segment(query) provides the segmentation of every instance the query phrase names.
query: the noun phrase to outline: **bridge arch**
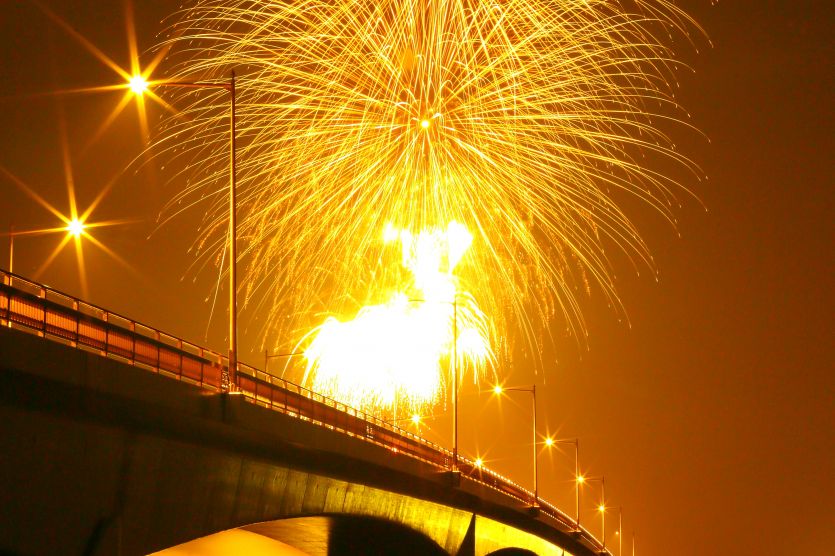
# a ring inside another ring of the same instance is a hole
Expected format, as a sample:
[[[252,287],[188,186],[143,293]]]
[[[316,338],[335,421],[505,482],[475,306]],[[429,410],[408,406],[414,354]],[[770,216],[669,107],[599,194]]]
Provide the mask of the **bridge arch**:
[[[405,556],[447,556],[446,550],[424,534],[400,523],[371,517],[333,514],[329,515],[288,518],[258,523],[238,528],[237,531],[254,534],[276,543],[276,553],[281,554],[294,551],[279,548],[285,545],[306,554],[319,556],[347,554],[399,554]],[[158,552],[156,556],[177,556],[184,553],[196,555],[209,554],[227,542],[229,531],[185,543],[176,547]]]
[[[487,556],[537,556],[535,552],[529,550],[518,548],[509,548],[503,548],[489,553]]]

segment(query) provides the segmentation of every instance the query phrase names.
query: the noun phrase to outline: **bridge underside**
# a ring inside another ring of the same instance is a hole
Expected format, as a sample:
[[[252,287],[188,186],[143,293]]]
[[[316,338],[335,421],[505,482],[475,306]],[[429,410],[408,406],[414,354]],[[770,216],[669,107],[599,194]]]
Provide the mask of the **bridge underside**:
[[[373,518],[341,515],[289,518],[256,524],[218,533],[158,552],[155,556],[222,556],[231,552],[244,553],[248,556],[297,556],[301,555],[320,556],[347,554],[396,554],[404,556],[438,556],[448,554],[444,549],[427,537],[401,525]],[[536,554],[529,550],[514,548],[505,548],[489,554],[509,556],[530,556]]]
[[[0,552],[16,554],[147,554],[230,529],[277,540],[311,554],[343,553],[366,542],[364,553],[385,553],[393,541],[401,554],[406,546],[417,546],[421,554],[489,554],[508,547],[540,554],[569,555],[546,535],[506,524],[519,512],[509,512],[505,521],[486,496],[450,499],[450,489],[437,471],[430,477],[420,462],[406,461],[387,450],[244,402],[240,397],[201,393],[198,389],[118,362],[5,328],[0,330],[0,367],[5,385],[0,391],[0,419],[6,431],[0,438],[0,505],[5,511],[0,528]],[[339,458],[329,449],[352,440],[341,451],[359,456]],[[318,532],[302,544],[293,528]]]

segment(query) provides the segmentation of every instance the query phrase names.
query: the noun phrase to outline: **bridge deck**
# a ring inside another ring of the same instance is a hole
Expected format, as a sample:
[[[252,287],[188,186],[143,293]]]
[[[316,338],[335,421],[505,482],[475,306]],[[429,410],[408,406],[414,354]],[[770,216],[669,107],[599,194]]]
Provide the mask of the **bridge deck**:
[[[0,324],[36,333],[47,339],[80,349],[91,350],[139,368],[198,386],[209,391],[237,391],[250,402],[385,448],[435,466],[441,470],[457,469],[463,480],[476,482],[536,508],[537,513],[550,518],[554,527],[563,532],[575,532],[580,543],[595,551],[603,550],[602,544],[585,529],[577,530],[576,523],[564,513],[514,482],[460,455],[454,467],[451,452],[404,429],[281,378],[239,362],[236,374],[228,375],[228,358],[219,353],[196,345],[16,275],[0,270]]]

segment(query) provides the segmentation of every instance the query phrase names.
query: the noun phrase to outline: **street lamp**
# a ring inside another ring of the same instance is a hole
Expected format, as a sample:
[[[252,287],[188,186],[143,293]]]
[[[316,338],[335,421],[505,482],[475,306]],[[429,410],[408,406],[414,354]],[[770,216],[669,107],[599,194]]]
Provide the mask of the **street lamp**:
[[[514,391],[531,393],[532,397],[533,436],[534,490],[534,507],[538,506],[538,462],[537,439],[537,431],[536,420],[537,416],[536,405],[536,386],[526,387],[515,387],[505,388],[497,384],[493,389],[494,394],[500,395],[504,392]]]
[[[395,418],[389,421],[385,421],[388,423],[397,426],[397,423],[408,421],[412,423],[413,426],[419,427],[424,419],[420,414],[415,413],[408,417],[399,418]]]
[[[584,480],[579,471],[579,438],[569,439],[555,439],[547,438],[546,442],[549,446],[555,444],[572,444],[575,448],[575,472],[574,476],[575,492],[576,505],[575,506],[575,516],[576,530],[580,532],[580,486]]]
[[[452,394],[453,416],[453,429],[452,433],[453,447],[453,457],[452,470],[453,474],[458,473],[458,373],[457,369],[458,327],[458,306],[457,301],[458,295],[457,290],[453,296],[453,301],[437,300],[415,299],[409,299],[410,302],[425,302],[432,301],[440,303],[447,303],[453,305],[453,338],[452,375]]]
[[[152,87],[171,87],[201,89],[221,89],[230,93],[230,165],[229,210],[229,227],[228,236],[230,289],[229,308],[229,349],[227,373],[222,377],[223,389],[228,392],[234,391],[236,382],[237,364],[237,306],[236,295],[237,287],[236,210],[236,76],[233,69],[228,83],[195,81],[191,82],[175,81],[164,81],[152,83],[147,82],[143,76],[135,75],[129,79],[128,86],[135,95],[139,96]]]
[[[618,511],[619,525],[617,533],[619,547],[618,556],[622,556],[622,536],[623,538],[622,531],[622,506],[619,506]]]
[[[605,521],[605,513],[606,509],[605,504],[605,477],[601,475],[600,477],[584,477],[582,482],[586,483],[591,482],[600,482],[601,486],[601,502],[598,507],[601,517],[602,552],[606,552]]]
[[[78,238],[84,233],[86,226],[84,222],[78,218],[74,218],[65,222],[67,226],[56,228],[15,231],[13,225],[10,225],[8,234],[9,240],[9,257],[8,270],[11,275],[14,271],[14,241],[16,237],[25,236],[34,236],[48,234],[58,232],[66,232],[68,236]]]

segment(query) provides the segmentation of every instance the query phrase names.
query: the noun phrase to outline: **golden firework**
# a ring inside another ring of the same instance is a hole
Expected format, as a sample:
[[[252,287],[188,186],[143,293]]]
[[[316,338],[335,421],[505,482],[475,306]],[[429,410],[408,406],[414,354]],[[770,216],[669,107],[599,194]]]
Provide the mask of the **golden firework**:
[[[470,247],[472,236],[461,224],[453,222],[446,229],[424,230],[416,234],[388,226],[384,235],[385,243],[398,245],[402,258],[401,264],[411,277],[388,296],[385,304],[364,306],[352,320],[344,321],[331,317],[311,333],[312,339],[303,352],[308,363],[305,379],[314,389],[358,407],[393,412],[395,421],[398,413],[423,411],[441,398],[443,386],[450,384],[447,369],[454,365],[459,376],[469,373],[477,380],[492,362],[487,318],[455,275],[455,269]]]
[[[673,96],[678,61],[671,45],[698,27],[688,16],[666,0],[637,0],[628,3],[609,0],[381,0],[374,2],[335,0],[259,1],[200,0],[180,16],[165,47],[172,47],[172,78],[225,79],[232,67],[241,75],[238,97],[239,235],[245,243],[245,300],[266,317],[269,343],[289,347],[324,314],[353,317],[362,306],[389,303],[386,295],[401,283],[391,276],[394,258],[378,241],[382,224],[415,231],[439,229],[458,221],[473,234],[473,250],[455,269],[491,320],[493,348],[506,353],[508,330],[529,339],[535,326],[560,315],[580,339],[585,335],[578,294],[594,283],[615,309],[620,308],[606,251],[614,247],[652,266],[647,247],[621,207],[625,197],[637,197],[671,220],[680,169],[699,174],[668,138],[669,123],[685,118]],[[198,246],[206,261],[219,260],[225,245],[227,103],[204,93],[187,98],[185,115],[171,119],[162,148],[192,137],[187,152],[191,182],[174,201],[185,206],[203,202],[207,215]]]

